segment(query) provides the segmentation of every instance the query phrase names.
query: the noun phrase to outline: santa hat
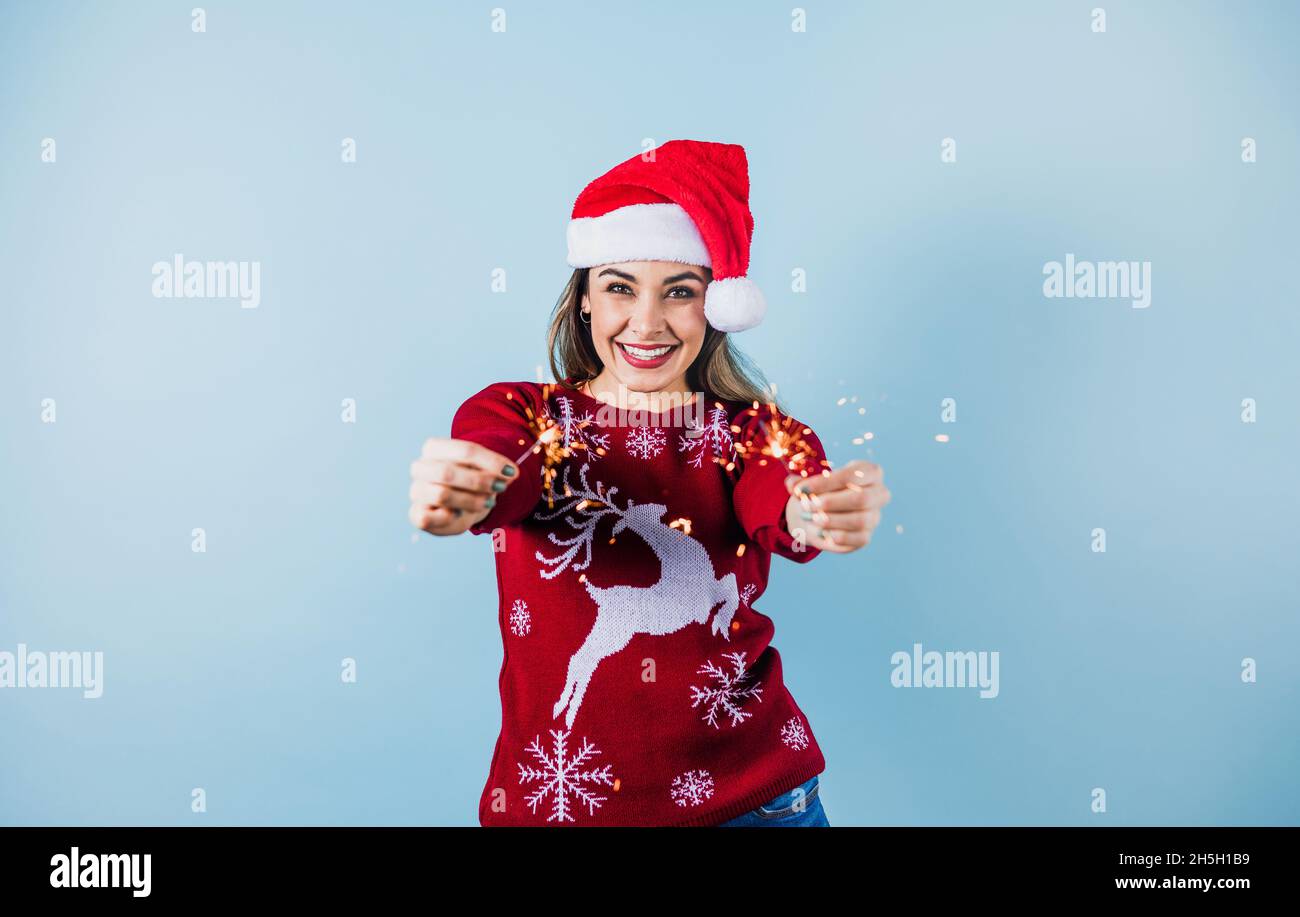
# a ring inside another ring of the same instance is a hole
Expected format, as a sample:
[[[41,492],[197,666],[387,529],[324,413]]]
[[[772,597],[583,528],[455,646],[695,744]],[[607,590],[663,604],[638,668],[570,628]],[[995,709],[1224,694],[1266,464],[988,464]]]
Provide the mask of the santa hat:
[[[568,264],[576,269],[626,261],[663,260],[710,266],[714,275],[705,292],[705,316],[711,325],[721,331],[741,331],[760,324],[767,308],[761,290],[746,276],[754,221],[748,205],[749,183],[746,153],[741,145],[687,140],[674,140],[624,161],[587,185],[577,198],[567,230]]]

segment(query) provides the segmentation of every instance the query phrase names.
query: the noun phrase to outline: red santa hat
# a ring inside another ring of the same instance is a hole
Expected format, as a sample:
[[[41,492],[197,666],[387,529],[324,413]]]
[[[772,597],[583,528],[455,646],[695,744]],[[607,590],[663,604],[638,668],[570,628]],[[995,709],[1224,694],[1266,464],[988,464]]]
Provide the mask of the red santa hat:
[[[747,276],[754,221],[748,203],[749,188],[748,163],[741,145],[687,140],[671,140],[646,153],[637,154],[588,184],[577,197],[567,229],[568,265],[579,268],[629,261],[665,260],[708,266],[714,274],[705,294],[705,316],[711,325],[721,331],[740,331],[759,325],[767,309],[761,290]]]

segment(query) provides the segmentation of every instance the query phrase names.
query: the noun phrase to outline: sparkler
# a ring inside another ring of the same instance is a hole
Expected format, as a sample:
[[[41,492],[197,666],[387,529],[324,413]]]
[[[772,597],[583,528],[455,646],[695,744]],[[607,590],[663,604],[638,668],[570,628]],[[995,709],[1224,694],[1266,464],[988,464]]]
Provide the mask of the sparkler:
[[[774,402],[767,402],[767,418],[757,425],[758,436],[737,444],[737,451],[745,458],[755,457],[761,466],[772,460],[782,465],[790,472],[806,477],[832,467],[830,461],[819,456],[817,451],[805,437],[814,433],[810,428],[779,412]],[[796,489],[804,512],[808,512],[812,500],[811,496]],[[756,417],[760,414],[760,402],[754,401],[752,407],[738,415]],[[742,433],[741,426],[733,425],[733,433]]]
[[[770,459],[783,464],[789,472],[807,476],[821,469],[817,466],[831,467],[830,462],[819,457],[817,451],[805,437],[814,433],[811,429],[780,413],[774,402],[767,402],[768,416],[758,426],[759,436],[737,444],[737,450],[745,457],[757,456],[759,465],[765,465]],[[759,416],[760,404],[755,400],[752,407],[741,413],[755,417]],[[738,425],[733,425],[732,429],[735,434],[742,432]]]
[[[524,409],[529,430],[535,437],[534,442],[528,446],[514,463],[521,468],[531,454],[540,454],[542,458],[541,472],[544,491],[547,495],[548,508],[554,508],[553,484],[559,468],[564,460],[578,450],[588,449],[585,443],[576,438],[563,436],[564,431],[556,420],[547,411],[539,415],[525,404]],[[553,385],[548,383],[542,386],[542,401],[548,404]],[[590,419],[574,420],[571,426],[580,429],[594,422]],[[596,451],[603,456],[604,450],[597,446]],[[507,393],[507,398],[513,400],[513,393]],[[520,444],[526,443],[527,439],[519,439]]]

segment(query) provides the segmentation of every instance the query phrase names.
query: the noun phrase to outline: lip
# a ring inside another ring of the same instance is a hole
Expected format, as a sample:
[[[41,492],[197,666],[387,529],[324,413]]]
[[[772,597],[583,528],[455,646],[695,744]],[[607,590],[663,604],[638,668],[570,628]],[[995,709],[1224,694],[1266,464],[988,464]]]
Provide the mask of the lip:
[[[681,345],[677,344],[667,345],[663,344],[651,345],[653,347],[669,346],[669,350],[661,356],[650,360],[646,360],[632,355],[627,350],[622,342],[614,341],[615,347],[629,365],[634,368],[641,369],[651,369],[658,368],[664,365],[670,360]]]

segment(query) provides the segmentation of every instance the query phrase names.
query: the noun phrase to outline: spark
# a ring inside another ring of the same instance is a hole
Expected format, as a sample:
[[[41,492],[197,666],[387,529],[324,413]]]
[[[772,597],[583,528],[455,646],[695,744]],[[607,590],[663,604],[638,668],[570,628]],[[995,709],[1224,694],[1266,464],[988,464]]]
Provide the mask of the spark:
[[[818,472],[829,475],[830,461],[819,457],[817,451],[806,438],[814,432],[809,428],[780,413],[774,402],[768,402],[767,416],[759,426],[760,436],[737,444],[737,452],[743,457],[757,457],[758,465],[765,465],[770,459],[780,463],[791,473],[805,477]],[[810,495],[796,488],[803,509],[808,512],[811,502]],[[756,399],[745,413],[755,417],[759,415],[760,404]],[[732,426],[734,432],[741,432],[740,426]]]
[[[806,476],[813,471],[816,464],[830,468],[829,461],[818,458],[818,453],[807,439],[813,432],[810,428],[799,423],[792,418],[781,415],[773,402],[767,404],[769,416],[760,424],[761,436],[737,444],[737,449],[743,457],[757,456],[759,465],[766,464],[769,459],[783,464],[788,471]],[[760,406],[756,400],[746,413],[758,417]],[[739,433],[741,428],[733,425],[733,431]]]
[[[541,473],[549,509],[554,507],[553,485],[559,468],[563,461],[580,449],[587,450],[587,445],[576,438],[565,444],[562,428],[548,410],[539,416],[526,404],[524,408],[528,428],[535,438],[533,443],[527,447],[514,463],[521,467],[531,454],[540,454],[542,462]],[[542,401],[547,405],[554,385],[548,383],[542,386]],[[573,422],[580,429],[595,421],[588,419]],[[507,398],[513,401],[513,393],[507,392]],[[597,452],[603,456],[604,449],[597,447]],[[520,439],[520,445],[526,443],[527,439]]]

